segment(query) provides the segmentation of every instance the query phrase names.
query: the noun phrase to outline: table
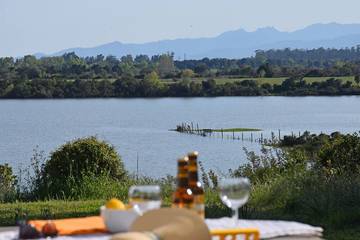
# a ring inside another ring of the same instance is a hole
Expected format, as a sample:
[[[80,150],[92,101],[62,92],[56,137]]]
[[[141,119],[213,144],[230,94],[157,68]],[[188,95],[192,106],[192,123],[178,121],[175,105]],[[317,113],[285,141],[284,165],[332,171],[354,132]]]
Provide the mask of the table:
[[[221,218],[219,219],[206,219],[206,222],[210,229],[243,228],[249,227],[254,228],[258,228],[260,232],[261,239],[284,240],[322,240],[322,235],[323,229],[319,227],[316,227],[301,223],[289,221],[260,220],[239,220],[237,225],[235,225],[231,218]],[[109,240],[111,237],[111,235],[89,235],[85,236],[64,236],[55,238],[58,240],[93,240],[97,239],[102,240]],[[5,240],[13,239],[17,237],[17,227],[6,227],[4,228],[0,228],[0,240]]]

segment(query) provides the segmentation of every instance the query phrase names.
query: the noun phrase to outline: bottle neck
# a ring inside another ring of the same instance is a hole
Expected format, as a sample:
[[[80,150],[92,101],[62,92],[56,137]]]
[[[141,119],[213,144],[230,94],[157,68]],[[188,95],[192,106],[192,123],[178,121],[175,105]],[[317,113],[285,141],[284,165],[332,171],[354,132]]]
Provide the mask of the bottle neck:
[[[188,188],[189,184],[189,180],[188,177],[189,173],[188,170],[188,166],[180,166],[178,167],[177,182],[177,186],[180,187],[184,188]]]
[[[197,160],[195,159],[190,159],[189,162],[188,168],[188,172],[189,184],[193,185],[194,184],[196,185],[198,181],[198,173]]]
[[[191,185],[195,184],[196,185],[199,180],[198,175],[198,171],[196,170],[192,171],[189,171],[188,176],[190,186]]]

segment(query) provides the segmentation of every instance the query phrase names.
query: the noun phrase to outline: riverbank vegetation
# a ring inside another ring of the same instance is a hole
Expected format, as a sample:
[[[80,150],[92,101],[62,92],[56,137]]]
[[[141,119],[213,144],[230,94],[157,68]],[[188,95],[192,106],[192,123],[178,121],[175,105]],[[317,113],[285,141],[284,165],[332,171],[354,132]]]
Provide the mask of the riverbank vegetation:
[[[145,97],[206,97],[229,96],[327,96],[350,95],[360,95],[360,87],[349,81],[343,82],[341,79],[331,78],[321,82],[315,82],[309,83],[301,78],[289,78],[285,80],[279,85],[275,84],[273,85],[266,83],[260,85],[254,80],[246,80],[217,84],[214,79],[210,79],[200,82],[185,80],[169,84],[160,81],[155,72],[142,80],[137,80],[130,76],[113,81],[107,80],[77,80],[73,81],[65,80],[44,80],[0,81],[0,98],[8,99],[45,98],[110,98],[117,97],[122,98]]]
[[[81,58],[72,53],[67,53],[61,56],[45,57],[38,59],[33,56],[29,55],[16,59],[9,57],[0,58],[0,98],[78,98],[111,97],[178,97],[221,96],[257,96],[278,95],[293,96],[316,95],[360,95],[360,71],[360,47],[348,49],[334,49],[292,50],[288,49],[280,50],[257,51],[254,57],[239,59],[210,59],[174,61],[173,54],[164,54],[150,57],[145,55],[131,56],[124,56],[120,59],[113,56],[101,56]]]
[[[300,136],[287,136],[277,143],[275,149],[265,145],[260,154],[249,152],[245,149],[248,159],[248,164],[235,166],[226,174],[233,176],[246,176],[250,178],[252,183],[252,189],[250,201],[241,211],[241,218],[272,219],[279,219],[299,221],[324,227],[326,239],[359,239],[360,205],[358,200],[360,196],[360,138],[358,133],[346,134],[334,133],[330,135],[323,134],[317,135],[306,132]],[[115,197],[127,201],[127,192],[130,185],[137,184],[161,184],[164,205],[168,206],[171,201],[171,194],[175,180],[173,176],[156,179],[132,175],[122,168],[121,159],[110,145],[93,137],[72,141],[57,149],[47,158],[43,158],[41,154],[34,154],[32,168],[35,173],[31,176],[15,175],[9,166],[5,165],[0,168],[0,185],[1,189],[0,220],[0,225],[13,225],[17,219],[26,217],[31,218],[52,218],[82,216],[98,214],[99,208],[108,198]],[[200,163],[200,176],[206,190],[206,217],[215,217],[228,216],[231,212],[221,202],[217,193],[217,182],[221,176],[212,170],[206,171]],[[63,164],[57,157],[69,155],[73,161],[67,171],[62,172],[63,185],[57,185],[58,173],[51,173],[50,169]],[[48,186],[42,181],[46,178],[50,184],[56,184],[56,189],[49,191]],[[110,171],[118,172],[115,178],[107,173]],[[20,180],[26,178],[26,184]],[[87,153],[92,158],[86,158]],[[120,162],[114,165],[114,161]]]

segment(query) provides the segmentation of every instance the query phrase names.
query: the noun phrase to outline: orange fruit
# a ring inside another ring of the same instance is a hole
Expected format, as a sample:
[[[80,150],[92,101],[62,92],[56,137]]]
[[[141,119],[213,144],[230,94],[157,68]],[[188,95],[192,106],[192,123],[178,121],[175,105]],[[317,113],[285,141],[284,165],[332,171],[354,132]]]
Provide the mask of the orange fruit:
[[[109,209],[124,210],[126,210],[126,207],[124,203],[118,199],[114,198],[111,199],[106,203],[105,207]]]

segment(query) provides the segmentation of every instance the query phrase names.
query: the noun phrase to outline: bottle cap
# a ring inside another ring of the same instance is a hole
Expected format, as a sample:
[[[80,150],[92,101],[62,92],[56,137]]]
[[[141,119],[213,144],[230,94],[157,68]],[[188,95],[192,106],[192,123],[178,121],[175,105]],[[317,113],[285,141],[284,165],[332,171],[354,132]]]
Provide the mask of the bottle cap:
[[[178,161],[178,166],[184,166],[188,164],[189,159],[186,155],[185,157],[180,158],[176,161]]]
[[[195,151],[188,153],[189,160],[190,159],[197,159],[199,153],[196,151]]]

